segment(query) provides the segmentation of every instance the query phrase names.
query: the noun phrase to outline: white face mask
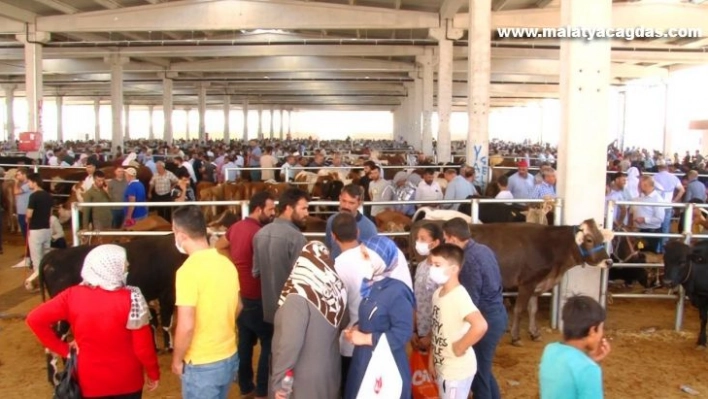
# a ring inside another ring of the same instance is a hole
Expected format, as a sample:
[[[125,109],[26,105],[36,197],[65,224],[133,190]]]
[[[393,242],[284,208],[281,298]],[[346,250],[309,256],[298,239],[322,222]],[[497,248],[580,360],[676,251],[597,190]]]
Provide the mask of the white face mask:
[[[187,254],[187,252],[185,250],[177,240],[175,238],[175,246],[178,251],[183,254]]]
[[[432,266],[429,270],[429,276],[432,281],[439,285],[443,285],[449,280],[450,276],[446,274],[446,268]]]
[[[429,244],[424,242],[418,241],[416,241],[415,248],[416,251],[419,255],[424,256],[428,256],[430,252]]]

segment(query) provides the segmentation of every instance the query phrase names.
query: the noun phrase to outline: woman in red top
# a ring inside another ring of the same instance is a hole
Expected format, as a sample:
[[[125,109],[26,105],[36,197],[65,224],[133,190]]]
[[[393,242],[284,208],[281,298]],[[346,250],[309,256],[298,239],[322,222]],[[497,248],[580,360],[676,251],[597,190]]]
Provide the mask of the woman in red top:
[[[62,292],[56,297],[34,309],[27,317],[27,323],[45,347],[63,357],[69,356],[70,345],[60,340],[53,331],[52,325],[63,320],[69,322],[75,341],[71,344],[77,347],[78,381],[84,397],[89,398],[105,397],[126,399],[141,398],[144,381],[144,369],[147,375],[147,388],[152,391],[157,388],[160,373],[149,321],[150,317],[147,303],[138,288],[126,286],[127,262],[125,249],[117,245],[109,244],[99,246],[89,252],[84,262],[81,274],[83,282]]]

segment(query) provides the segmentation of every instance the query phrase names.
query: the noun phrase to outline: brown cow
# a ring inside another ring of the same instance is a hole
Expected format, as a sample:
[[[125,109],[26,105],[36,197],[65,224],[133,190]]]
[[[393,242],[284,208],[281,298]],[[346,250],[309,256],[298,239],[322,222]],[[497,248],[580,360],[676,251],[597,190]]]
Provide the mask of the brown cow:
[[[593,219],[589,219],[577,226],[550,226],[528,223],[503,223],[470,225],[472,239],[489,247],[495,253],[501,272],[505,291],[517,291],[518,295],[514,306],[511,331],[513,345],[520,345],[519,330],[519,323],[522,312],[527,308],[529,313],[529,332],[533,340],[538,341],[541,335],[536,324],[537,300],[538,296],[554,287],[568,270],[577,265],[611,266],[612,262],[605,250],[604,244],[611,239],[611,231],[601,230]],[[432,223],[426,220],[415,223],[411,230],[410,240],[415,240],[418,229],[422,223]],[[431,221],[442,226],[442,221]],[[413,247],[414,241],[408,243]]]

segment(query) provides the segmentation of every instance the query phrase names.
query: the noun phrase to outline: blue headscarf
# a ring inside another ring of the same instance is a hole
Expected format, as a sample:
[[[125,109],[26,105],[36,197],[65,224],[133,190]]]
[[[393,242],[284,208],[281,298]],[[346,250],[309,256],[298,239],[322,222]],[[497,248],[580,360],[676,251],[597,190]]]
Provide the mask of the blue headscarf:
[[[390,275],[393,270],[398,264],[398,249],[394,242],[389,238],[384,236],[375,236],[365,240],[362,244],[362,249],[365,258],[369,258],[367,250],[372,251],[383,261],[382,265],[378,259],[372,259],[373,275],[371,279],[363,278],[360,291],[362,298],[368,298],[374,282],[379,281]]]

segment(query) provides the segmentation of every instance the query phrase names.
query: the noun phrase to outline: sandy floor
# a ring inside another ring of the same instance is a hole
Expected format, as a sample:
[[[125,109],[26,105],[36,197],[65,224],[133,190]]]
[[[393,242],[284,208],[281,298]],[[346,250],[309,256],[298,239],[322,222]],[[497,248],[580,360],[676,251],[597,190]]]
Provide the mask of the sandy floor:
[[[701,392],[700,397],[708,397],[708,353],[695,350],[698,314],[688,306],[684,324],[685,332],[673,333],[674,302],[670,300],[616,300],[609,306],[609,318],[606,329],[614,350],[603,364],[606,398],[681,398],[689,396],[679,391],[680,384],[686,384]],[[4,399],[19,398],[23,399],[51,397],[51,389],[47,382],[43,350],[24,324],[22,317],[33,307],[40,303],[39,295],[27,293],[21,285],[28,272],[9,268],[19,260],[21,249],[5,244],[5,255],[0,256],[0,396]],[[537,367],[545,343],[559,340],[559,335],[549,329],[547,300],[541,300],[541,326],[545,326],[543,342],[535,343],[525,339],[523,348],[512,347],[507,335],[498,350],[495,366],[495,371],[505,398],[538,398]],[[146,398],[180,398],[179,379],[169,372],[170,355],[161,353],[160,359],[163,375],[159,389],[155,392],[146,394]],[[239,398],[238,388],[234,385],[230,398]]]

